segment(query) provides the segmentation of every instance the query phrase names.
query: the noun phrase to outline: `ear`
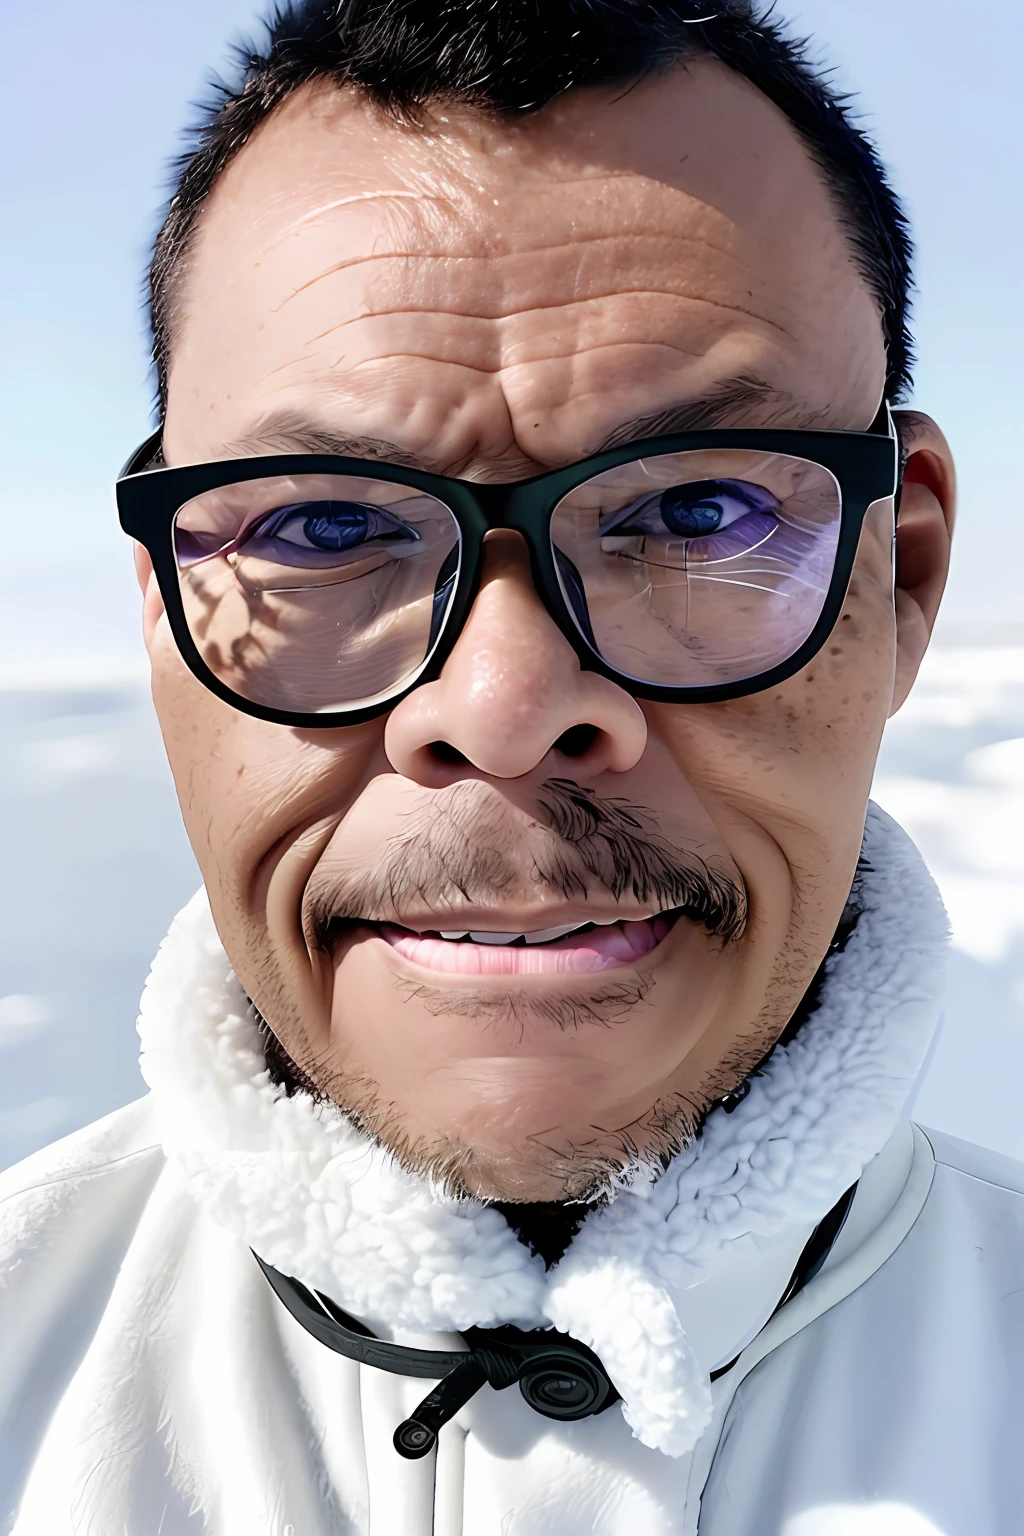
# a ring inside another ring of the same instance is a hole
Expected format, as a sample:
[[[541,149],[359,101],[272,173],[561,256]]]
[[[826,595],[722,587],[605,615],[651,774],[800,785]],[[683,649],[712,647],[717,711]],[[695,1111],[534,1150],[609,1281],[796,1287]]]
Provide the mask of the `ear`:
[[[143,635],[147,651],[151,653],[154,634],[157,624],[164,612],[163,602],[149,553],[143,545],[137,542],[134,546],[134,555],[137,580],[143,595]]]
[[[897,654],[891,715],[901,707],[910,692],[931,637],[947,578],[956,504],[956,477],[952,454],[943,433],[931,418],[916,411],[900,410],[893,413],[905,460],[902,492],[895,539],[895,604],[897,635]]]

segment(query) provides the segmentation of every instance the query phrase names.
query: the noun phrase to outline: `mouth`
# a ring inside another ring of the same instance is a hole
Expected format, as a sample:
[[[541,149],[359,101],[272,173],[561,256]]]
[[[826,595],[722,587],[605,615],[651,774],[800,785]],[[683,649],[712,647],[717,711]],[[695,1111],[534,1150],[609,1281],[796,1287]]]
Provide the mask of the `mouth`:
[[[417,931],[391,923],[372,924],[375,933],[407,961],[434,972],[477,977],[523,975],[580,975],[634,966],[651,954],[673,929],[681,913],[668,910],[642,919],[599,922],[589,920],[538,930],[513,932],[484,929],[454,929]]]

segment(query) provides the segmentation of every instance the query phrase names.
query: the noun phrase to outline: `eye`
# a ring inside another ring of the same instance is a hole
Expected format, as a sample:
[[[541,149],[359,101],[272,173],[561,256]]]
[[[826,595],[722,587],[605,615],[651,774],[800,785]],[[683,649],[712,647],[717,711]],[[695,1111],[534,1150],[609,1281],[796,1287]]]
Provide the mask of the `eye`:
[[[372,514],[370,509],[357,503],[343,502],[337,503],[327,502],[319,505],[316,511],[304,515],[301,507],[291,514],[285,525],[291,532],[291,522],[301,520],[301,536],[314,547],[323,550],[340,550],[350,548],[362,542],[366,537]],[[289,537],[280,526],[277,530],[277,537]]]
[[[694,481],[670,487],[634,502],[601,524],[601,535],[663,537],[666,533],[688,539],[698,539],[719,532],[751,512],[776,515],[782,510],[778,499],[765,488],[750,482],[723,479]]]
[[[352,549],[372,539],[418,540],[418,534],[394,515],[372,505],[347,501],[320,501],[296,504],[278,509],[259,525],[259,535],[324,552],[334,552]]]
[[[419,543],[420,535],[396,516],[382,508],[359,502],[331,500],[292,504],[275,510],[252,528],[243,541],[245,552],[253,557],[283,560],[289,563],[330,563],[333,557],[372,544],[383,543],[389,545]]]

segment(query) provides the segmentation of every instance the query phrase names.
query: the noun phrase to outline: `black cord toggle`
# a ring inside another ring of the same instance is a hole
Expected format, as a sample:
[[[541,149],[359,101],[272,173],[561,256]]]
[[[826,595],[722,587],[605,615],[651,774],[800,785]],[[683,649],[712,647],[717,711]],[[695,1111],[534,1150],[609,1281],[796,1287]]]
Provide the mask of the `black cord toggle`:
[[[474,1351],[466,1356],[464,1361],[447,1374],[414,1411],[413,1415],[398,1426],[393,1437],[394,1448],[407,1459],[418,1459],[429,1453],[436,1443],[438,1432],[488,1380],[487,1369]]]
[[[267,1280],[285,1307],[307,1332],[331,1349],[358,1362],[401,1375],[438,1381],[409,1418],[397,1427],[393,1442],[398,1453],[408,1459],[420,1459],[434,1449],[440,1429],[487,1383],[501,1391],[517,1381],[524,1401],[536,1412],[554,1420],[571,1421],[602,1413],[620,1399],[598,1356],[578,1340],[553,1330],[524,1331],[513,1326],[466,1329],[463,1334],[469,1352],[425,1351],[377,1339],[366,1327],[326,1297],[276,1270],[254,1254]],[[775,1311],[785,1305],[817,1274],[843,1226],[857,1190],[856,1183],[845,1192],[813,1231]],[[713,1381],[732,1368],[735,1359],[710,1374]]]
[[[512,1326],[466,1329],[463,1336],[470,1347],[468,1353],[421,1350],[381,1340],[329,1299],[281,1273],[254,1254],[273,1290],[294,1318],[320,1342],[351,1359],[404,1376],[435,1378],[438,1383],[394,1433],[395,1450],[406,1459],[419,1459],[434,1449],[440,1429],[487,1383],[500,1391],[518,1382],[523,1400],[536,1412],[554,1420],[573,1421],[601,1413],[620,1399],[597,1354],[579,1341],[553,1330],[525,1331]]]

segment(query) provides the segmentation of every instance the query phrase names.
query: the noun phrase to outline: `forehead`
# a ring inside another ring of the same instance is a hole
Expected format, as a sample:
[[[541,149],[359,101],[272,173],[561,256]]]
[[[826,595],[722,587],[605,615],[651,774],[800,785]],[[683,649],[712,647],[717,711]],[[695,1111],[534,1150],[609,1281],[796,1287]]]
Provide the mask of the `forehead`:
[[[389,442],[440,467],[465,471],[522,458],[545,466],[590,452],[622,422],[707,396],[726,379],[756,377],[791,404],[795,418],[863,427],[875,412],[885,374],[878,312],[855,266],[823,179],[785,117],[745,81],[712,60],[663,73],[630,90],[592,89],[570,93],[534,116],[508,124],[465,109],[435,108],[421,127],[397,124],[352,93],[307,87],[270,117],[221,178],[202,216],[180,290],[170,374],[167,442],[173,458],[215,457],[267,418],[286,416]]]

